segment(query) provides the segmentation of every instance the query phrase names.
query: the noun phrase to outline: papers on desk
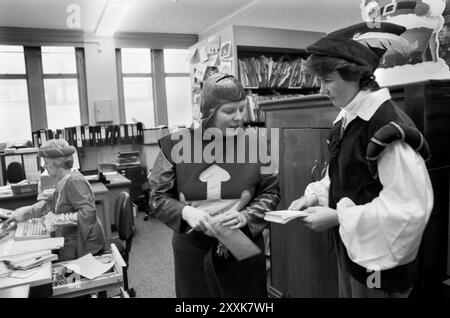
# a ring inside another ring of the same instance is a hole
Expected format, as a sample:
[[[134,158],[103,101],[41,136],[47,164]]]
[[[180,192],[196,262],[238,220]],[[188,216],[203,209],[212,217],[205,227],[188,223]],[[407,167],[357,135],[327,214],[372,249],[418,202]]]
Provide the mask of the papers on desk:
[[[280,210],[278,211],[271,211],[266,213],[264,219],[269,222],[279,223],[281,224],[285,224],[294,219],[308,216],[309,214],[304,211],[284,210]]]
[[[58,255],[52,254],[50,250],[45,250],[36,252],[23,254],[15,256],[10,256],[4,259],[4,263],[8,265],[8,267],[15,269],[26,270],[39,266],[43,263],[48,262],[54,261],[58,259]]]
[[[113,261],[105,264],[95,259],[91,253],[86,255],[73,261],[67,262],[69,263],[64,264],[65,267],[78,274],[89,279],[94,279],[108,271],[113,266],[115,262]]]
[[[62,248],[64,244],[64,237],[58,237],[56,238],[52,238],[33,240],[21,241],[9,240],[5,242],[0,242],[0,261],[8,257],[15,255],[30,253],[39,251],[48,250],[54,250]]]

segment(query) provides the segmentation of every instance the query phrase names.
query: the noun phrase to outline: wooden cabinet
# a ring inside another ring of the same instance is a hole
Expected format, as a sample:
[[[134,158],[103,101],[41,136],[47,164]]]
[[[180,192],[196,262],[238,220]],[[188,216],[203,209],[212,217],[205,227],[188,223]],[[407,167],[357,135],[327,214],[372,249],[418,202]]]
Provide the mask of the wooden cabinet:
[[[438,297],[442,295],[443,286],[442,281],[446,279],[446,274],[449,233],[450,132],[450,81],[428,81],[425,82],[390,88],[392,97],[400,107],[408,113],[429,142],[433,158],[427,163],[432,182],[435,200],[433,210],[423,237],[419,253],[419,276],[413,290],[412,297]],[[279,160],[280,183],[282,200],[278,209],[285,209],[295,199],[301,196],[309,183],[320,178],[328,160],[327,135],[339,110],[332,106],[327,98],[319,95],[310,95],[305,97],[261,102],[260,106],[266,114],[266,128],[279,128],[280,147]],[[309,230],[294,220],[286,225],[271,224],[270,232],[271,256],[271,273],[270,290],[272,297],[338,297],[338,291],[336,258],[326,233],[319,233]]]
[[[326,99],[318,95],[313,95],[305,97],[281,100],[277,102],[261,102],[261,108],[266,112],[267,128],[280,128],[279,134],[280,150],[279,161],[280,183],[282,198],[280,209],[287,208],[292,201],[302,195],[306,187],[310,182],[319,180],[323,174],[328,160],[328,152],[326,139],[333,120],[337,113],[337,109],[333,108]],[[270,231],[271,257],[271,279],[269,291],[273,296],[292,297],[337,297],[337,269],[335,256],[326,232],[318,233],[304,227],[295,220],[285,225],[271,224]]]

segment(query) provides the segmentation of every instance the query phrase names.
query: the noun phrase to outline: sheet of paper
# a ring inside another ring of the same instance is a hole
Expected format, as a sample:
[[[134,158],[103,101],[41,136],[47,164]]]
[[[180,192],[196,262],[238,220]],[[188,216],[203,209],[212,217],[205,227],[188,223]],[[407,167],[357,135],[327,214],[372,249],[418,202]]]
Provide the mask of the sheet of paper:
[[[114,261],[105,264],[95,259],[91,253],[89,254],[63,265],[67,268],[71,270],[80,275],[89,279],[94,279],[99,276],[106,272],[114,265]]]

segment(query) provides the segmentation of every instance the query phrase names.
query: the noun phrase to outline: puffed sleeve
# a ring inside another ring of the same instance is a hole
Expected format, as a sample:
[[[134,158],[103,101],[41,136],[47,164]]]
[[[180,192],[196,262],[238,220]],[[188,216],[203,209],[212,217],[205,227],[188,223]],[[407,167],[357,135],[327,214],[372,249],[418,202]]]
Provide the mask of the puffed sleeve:
[[[149,202],[155,216],[173,230],[177,232],[184,232],[189,229],[188,224],[182,218],[182,210],[186,205],[178,200],[179,196],[176,189],[176,173],[175,166],[169,161],[160,149],[149,177],[150,191],[150,197]]]
[[[339,230],[341,238],[347,249],[349,257],[356,263],[366,268],[377,270],[387,269],[410,262],[416,257],[422,236],[433,206],[433,195],[432,186],[424,160],[409,146],[403,142],[395,142],[387,147],[382,153],[377,165],[379,177],[383,188],[378,197],[364,205],[356,205],[348,198],[341,199],[336,206],[340,225]]]
[[[265,213],[275,209],[280,200],[280,193],[278,177],[278,173],[274,173],[270,174],[261,174],[260,182],[256,190],[255,196],[250,203],[242,212],[247,219],[249,229],[253,236],[258,234],[263,231],[266,226],[267,228],[267,223],[264,219]]]
[[[328,171],[328,167],[325,175],[321,180],[314,182],[310,183],[306,188],[304,194],[306,196],[314,196],[317,198],[319,206],[321,206],[328,207],[329,201],[329,193],[330,181]]]

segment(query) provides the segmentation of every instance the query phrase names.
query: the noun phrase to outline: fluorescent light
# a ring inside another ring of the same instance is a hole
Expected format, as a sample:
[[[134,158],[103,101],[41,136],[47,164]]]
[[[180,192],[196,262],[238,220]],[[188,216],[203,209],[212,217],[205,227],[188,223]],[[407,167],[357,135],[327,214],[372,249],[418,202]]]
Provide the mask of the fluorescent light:
[[[95,34],[99,36],[113,36],[119,26],[131,7],[130,1],[124,0],[108,0],[108,1],[103,11],[96,29]]]

